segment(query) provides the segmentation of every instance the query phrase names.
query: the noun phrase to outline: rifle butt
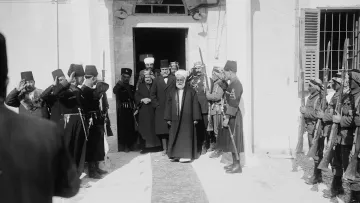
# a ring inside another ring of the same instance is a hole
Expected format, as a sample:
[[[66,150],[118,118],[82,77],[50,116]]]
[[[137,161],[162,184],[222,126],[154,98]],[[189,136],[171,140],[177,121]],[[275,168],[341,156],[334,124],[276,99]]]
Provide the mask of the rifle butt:
[[[310,148],[307,154],[307,155],[309,158],[313,158],[313,159],[315,158],[318,147],[318,145],[319,139],[315,139],[317,140],[314,140],[314,143]]]
[[[352,158],[352,159],[347,168],[344,174],[344,178],[347,180],[353,180],[351,181],[355,180],[356,177],[357,165],[358,164],[357,155],[356,158]]]
[[[298,154],[303,153],[303,146],[304,138],[303,140],[304,130],[304,123],[305,125],[304,120],[302,115],[301,117],[301,122],[299,128],[298,140],[296,148],[296,153]]]
[[[325,153],[323,157],[323,158],[318,166],[318,170],[319,169],[323,171],[327,171],[328,169],[329,163],[330,165],[330,160],[332,159],[333,155],[333,151],[331,149],[333,148],[329,148]]]

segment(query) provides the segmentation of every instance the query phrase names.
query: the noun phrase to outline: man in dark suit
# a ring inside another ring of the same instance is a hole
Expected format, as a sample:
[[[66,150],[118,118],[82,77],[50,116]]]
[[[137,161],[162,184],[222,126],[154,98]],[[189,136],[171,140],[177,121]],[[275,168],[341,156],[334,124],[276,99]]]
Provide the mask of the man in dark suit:
[[[160,66],[161,72],[161,76],[157,77],[154,81],[150,93],[150,97],[152,105],[155,109],[155,132],[158,137],[162,140],[163,151],[163,155],[166,155],[169,136],[169,127],[167,123],[164,119],[165,104],[169,94],[175,87],[175,82],[176,80],[174,76],[170,75],[168,60],[161,60],[161,64]]]
[[[27,115],[19,115],[6,108],[4,104],[4,98],[6,97],[7,77],[8,70],[7,66],[6,45],[4,36],[0,33],[0,203],[51,203],[53,195],[68,198],[76,195],[79,190],[79,180],[75,166],[64,144],[63,137],[63,132],[53,122]]]

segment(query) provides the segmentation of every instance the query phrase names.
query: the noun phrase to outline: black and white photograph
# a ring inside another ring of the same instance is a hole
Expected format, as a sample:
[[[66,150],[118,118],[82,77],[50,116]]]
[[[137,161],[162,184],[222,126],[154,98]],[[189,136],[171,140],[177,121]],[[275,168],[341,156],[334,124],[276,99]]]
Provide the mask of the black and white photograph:
[[[0,0],[0,203],[258,203],[263,202],[286,203],[360,203],[360,0],[70,0]]]

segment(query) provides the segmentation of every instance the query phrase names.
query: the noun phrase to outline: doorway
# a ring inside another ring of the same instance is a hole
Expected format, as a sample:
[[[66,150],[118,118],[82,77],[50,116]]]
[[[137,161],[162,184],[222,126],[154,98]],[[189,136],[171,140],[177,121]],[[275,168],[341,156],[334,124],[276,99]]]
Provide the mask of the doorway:
[[[186,69],[186,46],[188,30],[187,28],[133,28],[134,50],[134,71],[135,73],[134,84],[136,84],[139,74],[139,72],[145,68],[142,56],[144,54],[152,54],[155,59],[154,65],[154,69],[160,69],[160,61],[166,59],[170,62],[175,61],[179,62],[180,69]]]

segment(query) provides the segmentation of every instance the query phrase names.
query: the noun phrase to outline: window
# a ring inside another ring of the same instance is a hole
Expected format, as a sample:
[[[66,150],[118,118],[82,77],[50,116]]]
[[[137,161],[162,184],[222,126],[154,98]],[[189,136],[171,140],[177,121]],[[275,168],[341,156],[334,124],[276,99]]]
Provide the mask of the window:
[[[188,14],[187,10],[182,1],[183,0],[148,0],[146,1],[142,1],[142,3],[137,3],[135,6],[135,14],[140,14],[169,15],[186,15]]]
[[[359,42],[360,14],[360,10],[354,10],[346,9],[348,10],[326,9],[302,9],[301,26],[301,47],[301,67],[304,68],[304,81],[307,87],[309,80],[316,77],[322,80],[323,78],[323,73],[326,63],[326,55],[327,45],[330,40],[331,44],[329,63],[329,73],[328,78],[330,79],[336,75],[342,67],[344,42],[347,37],[349,40],[349,52],[348,69],[355,67],[355,64],[359,64],[359,55],[357,54],[359,49]]]

